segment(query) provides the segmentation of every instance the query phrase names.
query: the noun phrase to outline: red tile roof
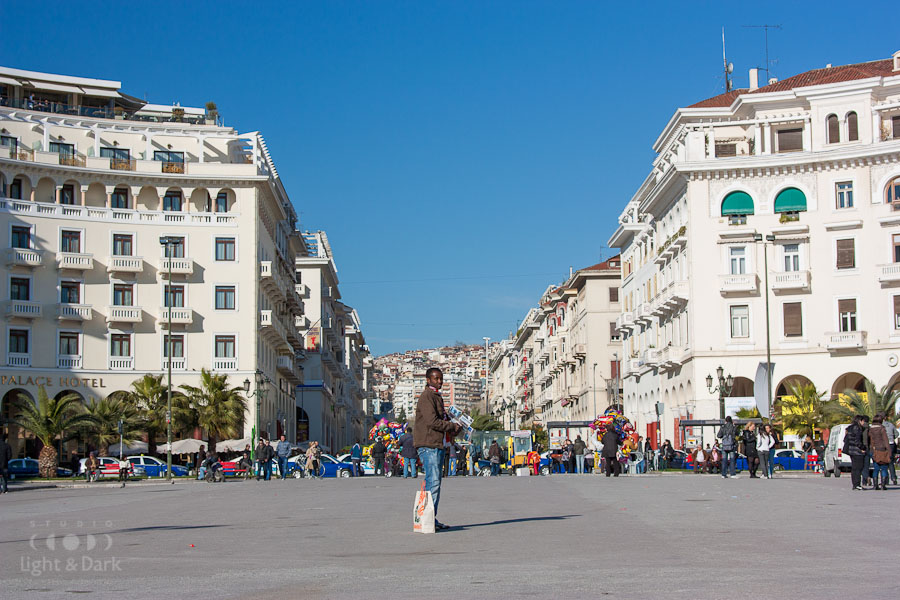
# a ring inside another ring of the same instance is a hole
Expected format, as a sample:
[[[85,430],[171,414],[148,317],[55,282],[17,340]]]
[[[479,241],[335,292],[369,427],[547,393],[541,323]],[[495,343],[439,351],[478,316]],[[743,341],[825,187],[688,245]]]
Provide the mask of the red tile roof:
[[[613,270],[618,270],[621,265],[621,255],[617,255],[610,258],[603,262],[581,269],[579,269],[584,271],[588,270],[590,271]],[[616,263],[616,265],[612,267],[611,263]]]
[[[811,70],[759,88],[753,91],[746,89],[739,89],[715,96],[689,106],[688,108],[702,108],[725,107],[730,106],[740,94],[753,94],[786,91],[791,89],[877,77],[883,77],[895,75],[892,58],[873,61]]]

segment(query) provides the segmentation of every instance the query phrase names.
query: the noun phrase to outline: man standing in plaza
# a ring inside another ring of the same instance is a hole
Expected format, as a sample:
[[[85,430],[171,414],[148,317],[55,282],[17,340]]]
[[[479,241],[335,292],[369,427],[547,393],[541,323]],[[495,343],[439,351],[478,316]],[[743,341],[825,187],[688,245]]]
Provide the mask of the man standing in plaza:
[[[282,480],[286,479],[288,467],[288,461],[291,451],[291,444],[286,441],[286,436],[282,434],[275,450],[277,456],[279,472]]]
[[[407,478],[411,477],[416,479],[417,475],[416,463],[417,459],[417,454],[411,427],[407,425],[405,432],[398,441],[401,447],[400,454],[403,460],[403,477]]]
[[[578,474],[584,474],[584,457],[586,445],[579,434],[577,436],[573,446],[573,450]]]
[[[730,415],[725,417],[725,422],[717,433],[717,437],[721,440],[722,458],[722,463],[721,470],[723,478],[736,478],[735,470],[736,466],[736,430]]]
[[[362,457],[362,449],[360,444],[357,441],[353,446],[351,450],[350,456],[353,473],[353,477],[359,477],[362,473],[360,466]]]
[[[448,435],[451,439],[459,432],[460,426],[450,421],[444,410],[443,400],[439,392],[443,383],[443,375],[441,370],[433,367],[426,371],[426,387],[419,396],[416,409],[413,436],[419,458],[422,462],[425,475],[425,487],[432,495],[435,517],[435,528],[441,531],[449,527],[437,520],[440,492],[444,442]]]
[[[0,493],[4,494],[8,493],[7,481],[9,477],[8,464],[12,457],[11,448],[7,442],[7,438],[4,433],[0,439]]]
[[[271,463],[275,453],[268,439],[263,439],[263,448],[258,458],[261,466],[265,481],[269,481],[271,477],[272,464]]]

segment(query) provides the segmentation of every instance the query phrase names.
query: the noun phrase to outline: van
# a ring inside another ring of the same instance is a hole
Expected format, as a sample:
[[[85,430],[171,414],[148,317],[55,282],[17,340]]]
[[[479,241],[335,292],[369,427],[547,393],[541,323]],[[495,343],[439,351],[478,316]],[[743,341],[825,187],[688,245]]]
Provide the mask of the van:
[[[849,471],[851,466],[850,456],[843,453],[842,451],[846,430],[849,424],[841,424],[832,427],[824,453],[824,466],[823,471],[825,476],[830,477],[833,473],[835,477],[839,477],[842,471]]]

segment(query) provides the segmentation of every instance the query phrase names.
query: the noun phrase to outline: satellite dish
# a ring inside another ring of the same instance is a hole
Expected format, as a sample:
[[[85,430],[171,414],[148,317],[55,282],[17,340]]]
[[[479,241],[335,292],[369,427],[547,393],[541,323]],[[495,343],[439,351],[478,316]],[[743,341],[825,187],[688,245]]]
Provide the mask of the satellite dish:
[[[889,366],[892,367],[896,367],[898,363],[898,357],[897,355],[892,353],[888,356],[888,360],[887,361]]]
[[[728,63],[727,67],[727,71],[729,74],[733,73],[734,67],[733,63]]]

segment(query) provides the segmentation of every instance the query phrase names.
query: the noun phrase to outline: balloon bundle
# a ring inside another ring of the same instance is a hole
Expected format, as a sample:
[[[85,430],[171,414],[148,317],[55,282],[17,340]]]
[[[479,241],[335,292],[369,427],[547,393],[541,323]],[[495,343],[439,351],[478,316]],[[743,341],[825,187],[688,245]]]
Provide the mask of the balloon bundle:
[[[609,407],[603,414],[597,416],[594,421],[590,424],[590,428],[595,431],[598,438],[609,430],[614,431],[618,436],[620,441],[624,441],[634,433],[634,426],[620,411],[613,407]]]
[[[385,445],[387,450],[393,450],[398,444],[399,439],[406,430],[406,425],[402,425],[397,422],[389,421],[383,418],[372,427],[368,435],[368,439],[373,443],[380,438]]]

